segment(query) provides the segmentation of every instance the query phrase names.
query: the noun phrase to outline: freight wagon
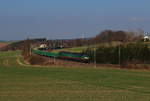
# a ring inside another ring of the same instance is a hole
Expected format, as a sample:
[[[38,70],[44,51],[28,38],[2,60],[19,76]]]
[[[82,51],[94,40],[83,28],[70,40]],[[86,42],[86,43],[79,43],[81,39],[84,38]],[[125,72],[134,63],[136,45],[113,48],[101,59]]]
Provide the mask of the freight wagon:
[[[49,52],[38,50],[33,50],[32,52],[39,55],[50,57],[54,58],[58,58],[59,56],[59,54],[55,53]]]

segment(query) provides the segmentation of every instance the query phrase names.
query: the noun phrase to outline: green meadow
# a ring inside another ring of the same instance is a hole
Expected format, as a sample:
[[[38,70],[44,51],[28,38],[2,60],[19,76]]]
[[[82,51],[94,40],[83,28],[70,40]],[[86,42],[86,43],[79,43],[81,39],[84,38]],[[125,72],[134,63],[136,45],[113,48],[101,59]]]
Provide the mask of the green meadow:
[[[81,52],[84,50],[85,50],[89,47],[87,46],[81,46],[83,47],[79,47],[67,48],[54,50],[51,52],[57,53],[61,51],[74,52],[80,53]]]
[[[132,70],[120,69],[100,67],[96,68],[90,67],[82,67],[84,68],[78,67],[54,67],[34,66],[28,65],[24,63],[22,58],[20,55],[21,51],[9,51],[7,52],[0,52],[0,101],[150,101],[150,71],[146,70]]]

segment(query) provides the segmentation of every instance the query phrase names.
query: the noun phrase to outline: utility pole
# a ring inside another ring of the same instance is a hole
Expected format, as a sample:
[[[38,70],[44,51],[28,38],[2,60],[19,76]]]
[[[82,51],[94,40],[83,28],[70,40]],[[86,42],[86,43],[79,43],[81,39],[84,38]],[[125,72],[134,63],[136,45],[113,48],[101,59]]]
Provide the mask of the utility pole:
[[[85,37],[85,33],[82,34],[82,38],[84,41]]]
[[[30,42],[29,49],[29,55],[33,54],[32,53],[32,44]]]
[[[119,43],[119,49],[118,53],[119,57],[119,65],[121,65],[121,60],[120,62],[121,56],[121,51],[120,47],[121,48]]]
[[[56,49],[55,48],[55,41],[53,37],[54,36],[51,37],[52,41],[52,50]],[[54,65],[56,61],[55,58],[55,56],[53,59]]]
[[[96,45],[95,43],[94,52],[94,68],[97,68],[96,63]]]
[[[121,46],[123,41],[121,39],[119,43],[118,56],[118,62],[121,67]]]
[[[54,56],[54,65],[56,61],[55,57]],[[54,50],[55,48],[55,38],[54,40]]]

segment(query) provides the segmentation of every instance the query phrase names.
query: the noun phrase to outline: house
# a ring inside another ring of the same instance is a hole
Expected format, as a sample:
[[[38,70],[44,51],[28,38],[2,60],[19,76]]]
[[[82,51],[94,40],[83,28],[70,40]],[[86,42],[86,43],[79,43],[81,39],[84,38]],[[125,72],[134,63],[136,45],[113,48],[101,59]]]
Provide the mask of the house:
[[[48,46],[46,44],[42,44],[41,43],[40,48],[46,48]]]
[[[144,35],[144,41],[150,41],[150,34],[146,32]]]

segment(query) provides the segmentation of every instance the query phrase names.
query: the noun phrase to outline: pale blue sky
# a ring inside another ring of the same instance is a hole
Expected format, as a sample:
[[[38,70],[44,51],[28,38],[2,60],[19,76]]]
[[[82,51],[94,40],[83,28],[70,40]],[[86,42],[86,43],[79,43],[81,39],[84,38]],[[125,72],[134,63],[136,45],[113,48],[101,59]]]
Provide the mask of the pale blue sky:
[[[150,32],[150,27],[149,29],[150,23],[150,0],[0,0],[0,40],[15,40],[24,39],[27,37],[32,37],[36,38],[40,37],[55,38],[71,38],[82,37],[82,34],[85,33],[85,36],[90,37],[88,36],[93,36],[106,29],[123,30],[133,30],[141,28],[146,31]]]

